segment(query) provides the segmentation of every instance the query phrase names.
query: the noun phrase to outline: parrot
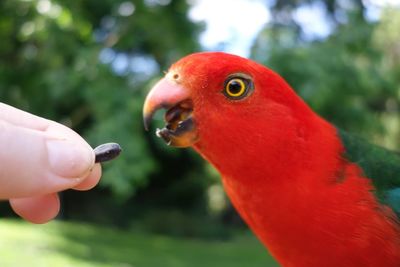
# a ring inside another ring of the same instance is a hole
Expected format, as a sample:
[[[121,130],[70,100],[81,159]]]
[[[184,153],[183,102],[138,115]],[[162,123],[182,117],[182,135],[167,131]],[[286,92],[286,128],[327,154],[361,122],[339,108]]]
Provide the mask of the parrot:
[[[149,91],[143,104],[143,117],[145,129],[149,129],[155,112],[165,109],[163,129],[156,129],[156,133],[168,146],[184,148],[191,147],[218,171],[225,191],[233,205],[245,222],[280,265],[286,267],[315,267],[346,266],[391,267],[400,266],[400,156],[395,152],[370,143],[366,140],[341,130],[315,113],[279,74],[261,64],[246,58],[222,52],[198,52],[183,57],[171,66],[164,76]]]

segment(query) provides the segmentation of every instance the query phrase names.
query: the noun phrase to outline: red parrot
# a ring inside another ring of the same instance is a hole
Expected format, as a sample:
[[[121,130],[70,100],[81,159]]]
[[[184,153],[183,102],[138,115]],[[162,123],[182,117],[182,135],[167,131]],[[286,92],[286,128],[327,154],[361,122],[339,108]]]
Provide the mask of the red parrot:
[[[307,105],[279,75],[262,65],[244,58],[220,52],[204,52],[186,56],[171,66],[165,77],[154,86],[146,98],[143,111],[145,127],[148,128],[154,112],[162,108],[167,109],[165,116],[166,127],[156,132],[169,145],[179,147],[191,147],[220,172],[223,185],[231,201],[243,219],[281,265],[287,267],[372,266],[399,267],[400,261],[400,157],[394,153],[360,140],[338,129],[312,111]]]

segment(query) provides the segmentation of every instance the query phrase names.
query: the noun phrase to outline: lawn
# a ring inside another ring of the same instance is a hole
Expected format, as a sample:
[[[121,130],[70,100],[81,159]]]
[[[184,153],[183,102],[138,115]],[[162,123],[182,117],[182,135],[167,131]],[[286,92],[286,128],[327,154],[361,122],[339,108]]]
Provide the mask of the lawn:
[[[153,234],[148,234],[136,231],[127,231],[78,223],[53,222],[45,225],[35,225],[20,221],[2,219],[0,223],[0,267],[19,267],[23,266],[38,267],[86,267],[90,266],[109,267],[226,267],[269,267],[278,266],[265,251],[261,244],[249,233],[239,233],[230,241],[211,241],[195,239],[182,239]]]

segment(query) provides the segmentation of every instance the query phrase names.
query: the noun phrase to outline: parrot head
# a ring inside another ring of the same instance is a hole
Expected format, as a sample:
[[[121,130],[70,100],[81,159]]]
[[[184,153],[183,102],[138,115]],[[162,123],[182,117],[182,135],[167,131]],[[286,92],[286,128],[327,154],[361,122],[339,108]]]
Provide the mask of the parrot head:
[[[258,152],[263,153],[268,150],[271,158],[283,153],[286,148],[292,144],[286,140],[293,140],[292,136],[306,134],[302,130],[312,112],[279,75],[262,65],[250,60],[237,56],[220,52],[204,52],[192,54],[183,58],[171,66],[166,74],[151,90],[147,96],[143,109],[144,125],[147,130],[155,112],[160,109],[167,109],[164,117],[166,125],[163,129],[157,129],[157,133],[169,146],[182,147],[193,146],[196,150],[215,165],[227,166],[232,165],[239,166],[246,163],[240,160],[247,154],[251,161]],[[222,157],[232,162],[218,164]]]

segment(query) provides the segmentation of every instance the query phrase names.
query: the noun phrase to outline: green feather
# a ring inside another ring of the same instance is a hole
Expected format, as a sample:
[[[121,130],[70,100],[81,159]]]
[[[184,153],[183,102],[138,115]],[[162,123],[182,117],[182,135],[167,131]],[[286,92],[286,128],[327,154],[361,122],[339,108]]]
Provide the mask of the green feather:
[[[372,144],[360,138],[347,133],[341,130],[337,130],[345,148],[345,157],[352,162],[358,164],[363,171],[365,176],[372,180],[372,182],[376,190],[374,192],[379,200],[393,209],[400,218],[400,154]]]

